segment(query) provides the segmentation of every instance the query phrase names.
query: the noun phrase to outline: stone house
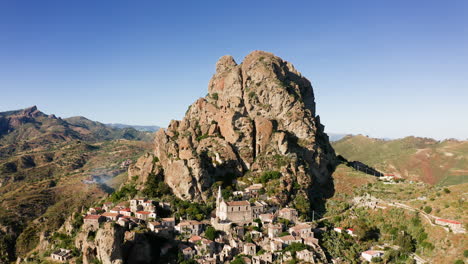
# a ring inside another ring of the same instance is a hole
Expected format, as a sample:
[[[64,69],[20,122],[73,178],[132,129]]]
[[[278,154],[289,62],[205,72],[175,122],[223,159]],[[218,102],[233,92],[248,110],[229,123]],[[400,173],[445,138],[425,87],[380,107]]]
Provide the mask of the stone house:
[[[296,209],[290,208],[282,208],[282,209],[278,211],[278,216],[279,218],[283,218],[291,221],[292,222],[297,222],[298,217],[298,213]]]
[[[90,207],[87,213],[88,215],[93,214],[91,215],[96,215],[102,213],[104,210],[100,207],[92,207],[91,209]]]
[[[274,252],[279,251],[283,249],[283,243],[280,241],[275,240],[271,240],[270,243],[270,251]]]
[[[188,246],[181,244],[180,244],[179,248],[183,255],[185,260],[191,259],[196,255],[196,251],[192,248]]]
[[[303,241],[304,244],[309,246],[314,247],[318,246],[319,241],[317,241],[319,240],[313,237],[306,237],[308,238],[304,238]]]
[[[296,258],[307,262],[315,263],[314,258],[314,254],[313,252],[306,249],[299,251],[296,252]]]
[[[210,256],[214,253],[215,249],[215,245],[214,241],[208,239],[202,238],[202,239],[198,241],[195,243],[195,247],[197,251],[198,255]]]
[[[155,227],[156,228],[162,227],[161,223],[156,221],[152,222],[148,222],[147,224],[147,227],[152,231],[154,232],[155,231]]]
[[[301,224],[299,224],[289,228],[289,233],[294,236],[298,236],[302,238],[314,237],[314,234],[312,228],[309,224],[305,223]]]
[[[257,217],[262,221],[263,224],[272,223],[274,222],[275,218],[273,214],[269,213],[270,214],[261,214]]]
[[[261,255],[252,257],[252,264],[264,264],[273,263],[273,254],[267,252]]]
[[[265,211],[267,207],[267,204],[265,202],[261,201],[255,201],[252,206],[251,204],[252,212],[252,218],[254,219],[259,218],[260,214],[263,214]]]
[[[117,221],[118,219],[121,215],[118,213],[114,213],[106,212],[101,215],[106,218],[109,221]]]
[[[259,195],[260,191],[263,187],[263,185],[261,184],[254,184],[246,188],[245,189],[244,193],[246,196],[253,197],[257,197]]]
[[[114,204],[111,202],[105,202],[102,207],[102,209],[106,211],[107,212],[111,211],[109,210],[112,209]]]
[[[302,239],[299,237],[294,236],[290,235],[285,235],[287,236],[279,237],[278,237],[274,239],[284,244],[282,245],[284,246],[291,245],[293,243],[302,243]]]
[[[86,215],[83,220],[84,222],[84,226],[90,228],[88,227],[92,227],[94,229],[98,229],[100,223],[105,221],[105,217],[103,217],[100,215]]]
[[[137,211],[135,214],[136,217],[142,220],[147,221],[152,218],[153,219],[157,218],[156,217],[156,213],[147,211]]]
[[[244,243],[243,250],[243,254],[252,256],[256,255],[256,245],[252,243],[246,243],[245,245]]]
[[[178,225],[175,226],[176,231],[177,231],[180,233],[187,233],[193,235],[198,235],[202,233],[203,231],[203,225],[201,222],[194,220],[183,220],[185,221],[181,221]]]
[[[269,224],[267,227],[268,237],[271,238],[277,237],[283,231],[283,227],[282,224]]]
[[[175,226],[175,218],[162,218],[161,221],[162,226],[170,228],[174,228]]]
[[[54,260],[62,262],[64,262],[71,258],[72,257],[71,252],[71,250],[61,248],[61,249],[55,251],[51,254],[51,258]]]

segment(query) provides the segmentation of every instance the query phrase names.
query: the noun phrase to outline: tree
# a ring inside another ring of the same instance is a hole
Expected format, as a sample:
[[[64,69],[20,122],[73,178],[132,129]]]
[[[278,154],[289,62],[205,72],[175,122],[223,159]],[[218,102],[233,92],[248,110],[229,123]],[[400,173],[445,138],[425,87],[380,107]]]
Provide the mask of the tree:
[[[425,206],[424,208],[424,212],[428,214],[432,212],[432,208],[429,206]]]
[[[206,230],[205,231],[205,237],[210,240],[214,240],[217,236],[217,232],[216,229],[211,226],[207,226]]]

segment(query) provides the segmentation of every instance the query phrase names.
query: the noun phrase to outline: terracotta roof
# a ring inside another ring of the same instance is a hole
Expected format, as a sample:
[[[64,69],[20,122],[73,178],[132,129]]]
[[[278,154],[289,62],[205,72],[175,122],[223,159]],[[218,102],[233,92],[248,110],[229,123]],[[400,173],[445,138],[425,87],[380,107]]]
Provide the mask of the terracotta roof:
[[[281,239],[283,241],[288,241],[299,240],[299,239],[291,235],[285,235],[287,236],[279,237],[279,239]]]
[[[295,209],[291,208],[283,208],[278,212],[284,212],[297,211]]]
[[[102,216],[109,217],[114,217],[120,215],[118,213],[114,213],[106,212],[107,213],[103,213]]]
[[[371,256],[383,253],[382,251],[368,250],[369,251],[364,251],[363,254],[364,254],[373,255]]]
[[[259,189],[263,188],[262,184],[254,184],[246,188],[246,190],[261,190]]]
[[[165,222],[170,222],[175,221],[175,218],[162,218],[162,221]]]
[[[195,235],[191,237],[190,237],[188,241],[192,243],[196,242],[203,239],[202,238],[202,237]]]
[[[185,220],[181,222],[180,221],[179,226],[192,225],[201,225],[202,223],[198,221],[194,220]]]
[[[462,223],[453,220],[443,219],[438,219],[436,220],[440,221],[453,224],[460,224]]]
[[[159,222],[155,221],[154,222],[150,222],[148,223],[154,226],[159,226],[162,224]]]
[[[86,220],[97,220],[102,216],[100,215],[87,215],[83,218]]]
[[[349,228],[346,230],[351,231],[353,231],[351,232],[355,231],[353,228]]]
[[[250,202],[245,200],[243,201],[235,201],[227,202],[225,203],[229,206],[245,206],[250,205]]]
[[[147,215],[151,214],[151,212],[145,211],[138,211],[135,213],[140,214]]]
[[[256,245],[252,243],[248,243],[244,244],[244,246],[255,247]]]
[[[296,230],[306,229],[310,229],[312,227],[308,224],[301,224],[297,225],[293,227],[291,227],[291,229]]]

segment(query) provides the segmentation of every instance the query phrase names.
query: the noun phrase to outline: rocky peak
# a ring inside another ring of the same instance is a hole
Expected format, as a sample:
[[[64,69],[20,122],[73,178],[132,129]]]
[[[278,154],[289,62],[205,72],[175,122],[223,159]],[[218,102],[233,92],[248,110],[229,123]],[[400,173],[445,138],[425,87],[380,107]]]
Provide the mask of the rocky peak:
[[[315,111],[314,96],[311,83],[296,70],[293,65],[270,53],[262,51],[254,51],[245,57],[244,61],[238,65],[231,56],[222,56],[216,64],[216,72],[208,83],[208,96],[201,98],[191,105],[182,121],[172,121],[166,130],[158,131],[155,138],[155,155],[158,161],[157,167],[162,168],[165,181],[179,198],[185,199],[206,200],[211,194],[211,187],[214,182],[235,176],[241,176],[248,172],[254,177],[266,171],[277,170],[282,173],[282,188],[293,193],[302,193],[308,196],[312,193],[312,188],[332,183],[331,175],[336,163],[336,157]],[[287,202],[291,197],[286,194],[278,199]],[[297,182],[302,186],[298,189],[293,182]],[[142,171],[131,167],[131,171]],[[277,159],[284,161],[277,165]]]

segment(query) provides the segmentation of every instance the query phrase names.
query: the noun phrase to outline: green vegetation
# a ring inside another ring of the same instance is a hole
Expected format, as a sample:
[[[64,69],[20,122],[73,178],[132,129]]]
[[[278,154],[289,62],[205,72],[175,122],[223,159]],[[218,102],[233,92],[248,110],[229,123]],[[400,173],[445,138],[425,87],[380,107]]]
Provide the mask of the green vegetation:
[[[210,240],[215,240],[215,239],[218,235],[218,231],[214,228],[211,226],[207,226],[206,230],[205,231],[205,237]]]
[[[282,174],[280,172],[276,171],[267,171],[263,172],[259,180],[259,182],[265,184],[270,181],[275,179],[279,179],[280,178]]]
[[[169,186],[165,183],[163,178],[162,175],[158,175],[150,174],[146,182],[143,191],[142,189],[142,194],[147,197],[150,198],[158,198],[162,197],[166,195],[170,195],[172,192]]]
[[[428,206],[425,206],[423,210],[424,210],[425,213],[430,214],[432,211],[432,207]]]
[[[213,209],[213,204],[207,204],[193,203],[189,201],[185,201],[178,199],[173,199],[171,202],[171,206],[174,210],[175,208],[174,217],[177,218],[183,217],[185,219],[192,219],[200,221],[209,217]]]
[[[111,195],[109,199],[111,202],[116,203],[121,201],[130,199],[134,197],[137,193],[138,192],[133,184],[128,184],[124,186],[119,190],[111,194]]]
[[[211,96],[211,98],[215,99],[213,100],[218,100],[218,93],[213,93]]]
[[[202,135],[197,137],[196,140],[199,141],[203,140],[204,139],[209,137],[209,135],[208,134],[204,134]]]

